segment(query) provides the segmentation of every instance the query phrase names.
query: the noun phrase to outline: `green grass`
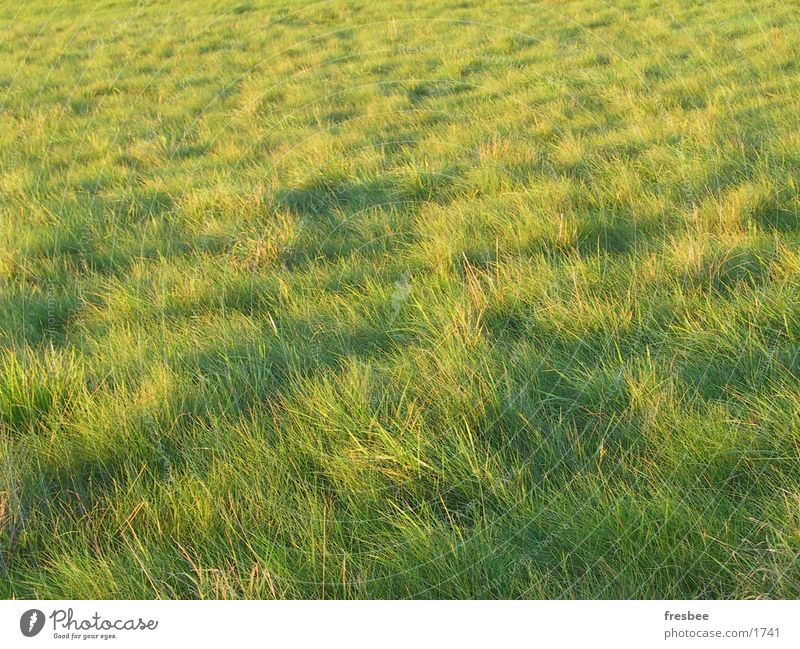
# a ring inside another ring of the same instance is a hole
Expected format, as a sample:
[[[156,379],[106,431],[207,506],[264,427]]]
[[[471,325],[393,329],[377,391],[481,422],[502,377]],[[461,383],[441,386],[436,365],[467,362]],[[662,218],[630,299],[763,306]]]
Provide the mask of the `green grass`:
[[[800,8],[779,0],[510,2],[448,0],[293,2],[33,2],[0,6],[0,596],[49,598],[797,598],[800,588]]]

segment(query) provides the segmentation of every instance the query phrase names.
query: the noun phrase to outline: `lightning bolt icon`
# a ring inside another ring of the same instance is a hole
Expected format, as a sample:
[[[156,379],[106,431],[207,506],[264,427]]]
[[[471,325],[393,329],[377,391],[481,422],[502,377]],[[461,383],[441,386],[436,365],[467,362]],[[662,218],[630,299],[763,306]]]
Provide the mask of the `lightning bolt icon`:
[[[32,612],[29,621],[29,630],[30,632],[33,628],[37,620],[38,616],[36,612],[34,612],[36,611]]]

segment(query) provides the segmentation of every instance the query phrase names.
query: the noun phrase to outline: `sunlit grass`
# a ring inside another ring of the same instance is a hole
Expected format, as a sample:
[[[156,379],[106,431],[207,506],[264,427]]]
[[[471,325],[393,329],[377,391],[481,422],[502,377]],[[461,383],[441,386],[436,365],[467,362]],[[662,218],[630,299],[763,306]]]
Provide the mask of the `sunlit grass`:
[[[800,146],[798,9],[779,2],[542,2],[330,2],[54,3],[36,0],[0,10],[0,596],[45,598],[270,597],[610,598],[787,597],[800,596]]]

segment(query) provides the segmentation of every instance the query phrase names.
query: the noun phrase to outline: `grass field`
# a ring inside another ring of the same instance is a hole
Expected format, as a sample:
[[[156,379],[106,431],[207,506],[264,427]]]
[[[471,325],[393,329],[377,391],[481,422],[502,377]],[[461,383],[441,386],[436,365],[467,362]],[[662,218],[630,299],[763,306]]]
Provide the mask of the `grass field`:
[[[800,593],[800,6],[780,0],[507,2],[500,0],[169,2],[38,0],[0,5],[0,596],[31,598],[797,598]]]

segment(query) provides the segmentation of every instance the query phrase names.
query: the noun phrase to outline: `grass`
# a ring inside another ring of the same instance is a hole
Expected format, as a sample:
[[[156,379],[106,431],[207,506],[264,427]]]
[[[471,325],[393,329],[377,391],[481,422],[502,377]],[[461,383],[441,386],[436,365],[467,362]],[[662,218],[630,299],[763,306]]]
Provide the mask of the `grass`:
[[[777,0],[506,2],[500,0],[368,2],[65,2],[32,1],[0,7],[0,596],[50,598],[789,598],[800,597],[800,177],[798,8]]]

